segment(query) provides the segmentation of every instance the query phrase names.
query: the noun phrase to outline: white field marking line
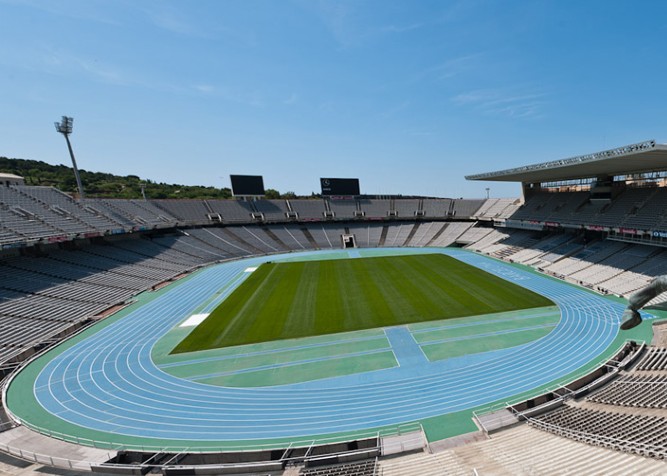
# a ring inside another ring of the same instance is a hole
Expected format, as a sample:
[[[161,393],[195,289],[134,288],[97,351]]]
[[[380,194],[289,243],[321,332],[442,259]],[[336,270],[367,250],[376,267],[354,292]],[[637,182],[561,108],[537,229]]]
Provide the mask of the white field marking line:
[[[267,370],[287,368],[315,362],[342,360],[343,359],[388,352],[391,348],[383,348],[379,349],[375,349],[331,356],[326,356],[287,362],[279,363],[228,371],[186,377],[187,380],[198,380],[256,372]]]
[[[334,346],[344,344],[386,339],[387,338],[380,335],[364,337],[344,339],[337,341],[333,340],[324,342],[291,346],[280,348],[226,355],[214,356],[206,358],[187,360],[176,362],[158,365],[160,369],[198,364],[200,363],[213,362],[265,355],[285,353],[314,348]]]
[[[427,345],[447,343],[476,339],[479,338],[490,337],[533,330],[549,328],[554,328],[557,324],[544,324],[540,325],[511,329],[500,330],[487,333],[476,334],[449,338],[432,340],[421,342],[421,345]]]
[[[202,311],[207,311],[212,312],[216,308],[236,290],[240,285],[246,279],[248,275],[244,273],[239,273],[233,278],[224,285],[222,291],[218,290],[219,294],[213,296],[212,300],[207,302]]]
[[[467,323],[444,325],[435,326],[427,328],[422,328],[415,330],[411,330],[412,334],[430,333],[430,332],[453,329],[479,326],[483,325],[518,321],[536,319],[542,317],[544,317],[560,315],[560,310],[555,310],[551,312],[540,313],[521,316],[517,316],[498,319],[493,319],[482,321],[478,321]],[[453,318],[456,319],[466,319],[464,318]]]
[[[431,362],[427,355],[425,353],[421,346],[421,345],[415,338],[407,325],[406,327],[407,331],[417,347],[420,351],[426,362]]]
[[[249,267],[244,270],[245,273],[251,273],[257,270],[259,268],[257,267]]]
[[[214,294],[204,301],[206,304],[202,310],[205,311],[209,311],[218,306],[220,302],[227,298],[246,277],[243,273],[235,273],[232,271],[229,275],[228,280],[220,286]],[[156,338],[155,344],[169,332],[170,331],[168,331]],[[184,327],[184,322],[179,326],[173,326],[176,327]],[[195,308],[195,309],[200,308],[201,304]]]
[[[383,328],[383,331],[385,335],[386,340],[390,343],[390,349],[393,355],[395,361],[397,365],[396,366],[400,368],[401,367],[400,362],[395,353],[393,347],[389,338],[386,333],[386,329]]]

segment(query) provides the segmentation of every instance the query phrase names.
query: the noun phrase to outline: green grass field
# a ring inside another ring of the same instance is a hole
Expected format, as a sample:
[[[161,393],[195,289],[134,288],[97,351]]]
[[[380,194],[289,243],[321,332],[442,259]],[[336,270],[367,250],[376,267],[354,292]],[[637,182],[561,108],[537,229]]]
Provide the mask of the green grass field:
[[[172,353],[178,353],[277,340],[367,329],[434,320],[546,306],[553,304],[548,299],[483,271],[441,254],[416,255],[264,264],[255,271],[201,324],[176,346]]]

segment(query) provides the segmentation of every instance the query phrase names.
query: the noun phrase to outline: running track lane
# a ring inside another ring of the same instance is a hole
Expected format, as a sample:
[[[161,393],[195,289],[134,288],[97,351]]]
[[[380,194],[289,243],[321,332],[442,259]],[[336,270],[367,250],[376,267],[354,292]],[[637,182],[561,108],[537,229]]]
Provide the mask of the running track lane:
[[[490,354],[490,358],[446,371],[429,371],[427,362],[419,373],[409,368],[396,368],[373,372],[371,376],[353,375],[284,386],[252,388],[223,388],[176,378],[161,371],[151,362],[151,348],[159,338],[189,315],[226,283],[236,278],[246,268],[277,257],[256,258],[212,266],[120,320],[67,350],[48,363],[36,380],[34,390],[37,399],[46,410],[71,423],[96,430],[140,437],[209,442],[301,437],[364,430],[411,421],[471,408],[521,393],[559,378],[585,365],[608,347],[616,335],[623,306],[564,284],[464,250],[423,250],[441,252],[544,295],[553,300],[560,308],[563,317],[555,329],[544,338],[508,351]]]

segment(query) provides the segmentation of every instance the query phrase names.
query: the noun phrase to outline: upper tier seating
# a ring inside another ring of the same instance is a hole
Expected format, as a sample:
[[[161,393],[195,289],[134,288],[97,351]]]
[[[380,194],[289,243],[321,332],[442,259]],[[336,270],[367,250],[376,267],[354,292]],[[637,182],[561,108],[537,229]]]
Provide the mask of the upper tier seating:
[[[289,210],[285,200],[262,200],[254,201],[254,206],[258,212],[262,213],[266,221],[287,221],[287,214]]]
[[[394,202],[394,210],[398,218],[414,218],[419,208],[419,200],[413,199],[404,199],[398,200],[397,198]]]
[[[209,220],[208,216],[211,212],[204,201],[198,200],[151,200],[151,203],[164,210],[171,216],[176,217],[180,223],[197,224],[205,223]]]
[[[365,218],[386,218],[389,214],[391,205],[391,201],[389,200],[363,199],[358,200],[360,211],[361,209],[364,213]]]
[[[357,210],[357,204],[356,200],[330,200],[329,203],[330,209],[334,214],[334,215],[337,220],[346,219],[355,219],[355,213]]]
[[[294,211],[298,214],[298,218],[302,220],[322,220],[326,209],[324,201],[320,199],[315,200],[291,200],[290,203]]]
[[[423,199],[423,210],[425,218],[443,218],[451,216],[451,210],[453,205],[452,200],[448,199]]]
[[[213,214],[218,214],[222,217],[222,221],[226,223],[244,222],[247,223],[252,221],[252,215],[253,211],[251,204],[248,202],[237,200],[205,200]]]
[[[661,230],[667,226],[667,187],[649,187],[645,188],[627,188],[618,192],[611,201],[597,200],[591,200],[589,191],[571,192],[551,192],[545,191],[536,193],[527,199],[526,203],[513,213],[509,218],[516,220],[524,220],[579,225],[594,225],[606,227],[620,227],[644,230]]]

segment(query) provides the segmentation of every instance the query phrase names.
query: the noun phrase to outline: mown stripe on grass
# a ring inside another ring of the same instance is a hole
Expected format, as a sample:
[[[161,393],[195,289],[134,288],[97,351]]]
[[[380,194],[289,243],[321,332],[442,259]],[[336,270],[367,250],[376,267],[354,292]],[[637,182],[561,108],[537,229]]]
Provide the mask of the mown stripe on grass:
[[[247,279],[202,323],[175,348],[176,353],[269,341],[399,325],[424,321],[551,305],[549,300],[528,290],[442,254],[422,254],[405,256],[264,264]]]

